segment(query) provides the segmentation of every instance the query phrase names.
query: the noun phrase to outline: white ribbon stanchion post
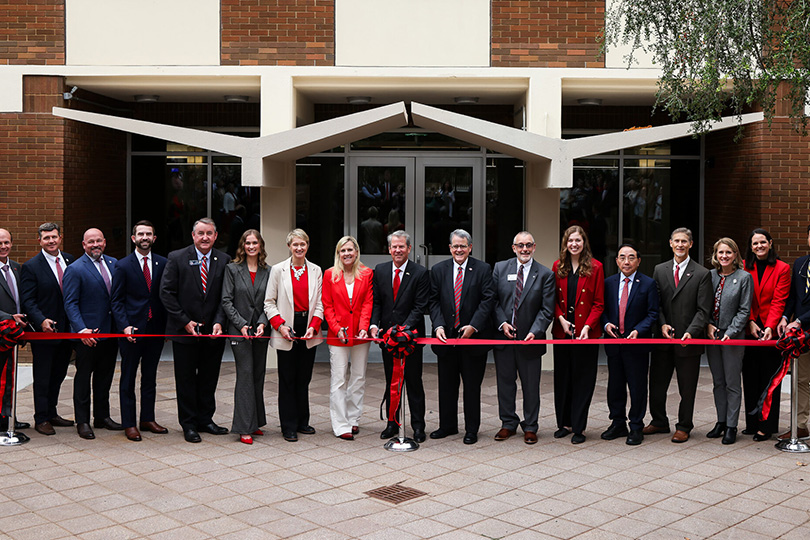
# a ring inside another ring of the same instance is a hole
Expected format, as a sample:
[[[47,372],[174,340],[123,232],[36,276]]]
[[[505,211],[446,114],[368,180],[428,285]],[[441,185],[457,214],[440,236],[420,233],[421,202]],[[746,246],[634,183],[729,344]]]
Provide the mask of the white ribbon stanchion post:
[[[11,413],[8,418],[8,431],[4,434],[0,433],[0,446],[17,446],[25,443],[30,440],[28,436],[21,432],[15,432],[16,418],[17,365],[17,358],[18,346],[16,345],[12,349],[12,353],[9,361],[13,363],[11,371],[13,375],[11,393]]]

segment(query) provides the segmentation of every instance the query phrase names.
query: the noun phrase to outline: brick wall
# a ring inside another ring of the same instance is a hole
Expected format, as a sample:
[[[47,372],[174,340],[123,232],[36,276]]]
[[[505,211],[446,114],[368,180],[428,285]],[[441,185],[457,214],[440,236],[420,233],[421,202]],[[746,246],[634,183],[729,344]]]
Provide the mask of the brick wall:
[[[63,65],[65,61],[65,33],[64,0],[3,0],[0,10],[0,64],[48,64]]]
[[[771,232],[777,252],[782,259],[791,264],[798,257],[808,253],[806,228],[810,221],[810,136],[801,137],[792,128],[788,118],[775,118],[770,128],[763,122],[747,126],[742,141],[733,143],[734,129],[706,135],[706,156],[709,161],[705,178],[705,238],[708,251],[716,239],[722,236],[730,236],[740,243],[740,249],[745,253],[748,236],[753,228],[762,227]]]
[[[221,65],[334,65],[334,0],[221,0]]]
[[[578,0],[574,1],[542,0],[501,1],[493,0],[491,4],[491,65],[495,67],[604,67],[604,58],[599,49],[598,36],[604,25],[604,0]]]

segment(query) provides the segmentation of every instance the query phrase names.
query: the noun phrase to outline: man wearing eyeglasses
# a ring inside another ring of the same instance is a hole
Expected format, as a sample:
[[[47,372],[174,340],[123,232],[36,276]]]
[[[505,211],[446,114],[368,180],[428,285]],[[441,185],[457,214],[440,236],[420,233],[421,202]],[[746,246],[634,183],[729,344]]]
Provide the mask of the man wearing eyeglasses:
[[[495,322],[504,339],[526,341],[542,339],[553,318],[555,298],[555,281],[551,270],[532,259],[536,248],[533,235],[523,230],[514,237],[512,248],[517,257],[496,263],[493,273],[493,281],[496,287]],[[497,379],[499,414],[502,426],[495,437],[495,441],[503,441],[515,434],[518,426],[522,428],[526,445],[537,443],[537,436],[540,396],[539,387],[541,371],[541,359],[547,348],[544,344],[534,345],[514,345],[496,346],[494,351]],[[521,422],[516,411],[517,376],[520,377],[523,394],[523,421]]]
[[[659,297],[657,285],[653,279],[638,272],[641,257],[635,247],[625,243],[619,249],[616,262],[620,272],[605,279],[605,309],[602,316],[602,321],[606,334],[611,337],[631,340],[652,337],[652,331],[658,317]],[[626,445],[639,445],[643,440],[644,418],[646,411],[648,366],[651,347],[638,345],[605,345],[608,362],[608,378],[607,399],[611,426],[600,436],[607,441],[626,436]],[[628,389],[630,396],[629,413],[626,407]],[[630,430],[626,429],[628,418]]]
[[[810,255],[806,255],[797,259],[793,266],[790,292],[783,316],[777,328],[779,337],[783,336],[786,330],[790,327],[802,329],[806,331],[810,330]],[[798,391],[797,396],[797,437],[804,440],[810,436],[807,425],[810,414],[810,353],[806,352],[800,355],[797,360]],[[779,435],[778,440],[791,439],[791,429]],[[807,242],[810,247],[810,225],[807,229]],[[792,317],[793,321],[788,324]]]

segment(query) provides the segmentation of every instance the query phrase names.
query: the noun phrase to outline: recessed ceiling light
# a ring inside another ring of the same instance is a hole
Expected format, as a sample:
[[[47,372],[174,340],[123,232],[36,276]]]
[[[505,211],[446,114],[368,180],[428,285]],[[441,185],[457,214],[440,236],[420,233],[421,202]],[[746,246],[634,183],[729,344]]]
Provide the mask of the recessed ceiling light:
[[[602,99],[598,98],[581,98],[583,99],[578,99],[577,101],[579,105],[594,106],[600,106],[602,103]]]
[[[370,103],[372,99],[370,96],[348,96],[346,99],[349,104],[355,104],[357,105]]]
[[[249,96],[245,95],[225,95],[224,98],[225,102],[234,103],[244,103],[249,101]]]
[[[139,95],[135,95],[134,98],[135,102],[142,103],[153,103],[158,101],[160,97],[159,95],[148,95],[143,94]]]
[[[474,104],[478,103],[479,99],[479,97],[455,97],[453,101],[457,104]]]

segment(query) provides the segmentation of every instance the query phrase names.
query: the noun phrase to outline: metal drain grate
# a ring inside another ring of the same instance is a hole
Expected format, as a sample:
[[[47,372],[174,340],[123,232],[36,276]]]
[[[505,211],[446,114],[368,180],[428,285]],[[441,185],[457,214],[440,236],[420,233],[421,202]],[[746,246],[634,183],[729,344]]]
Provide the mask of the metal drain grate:
[[[403,486],[398,483],[393,485],[381,487],[365,492],[366,495],[387,502],[397,504],[405,502],[428,494],[413,488]]]

